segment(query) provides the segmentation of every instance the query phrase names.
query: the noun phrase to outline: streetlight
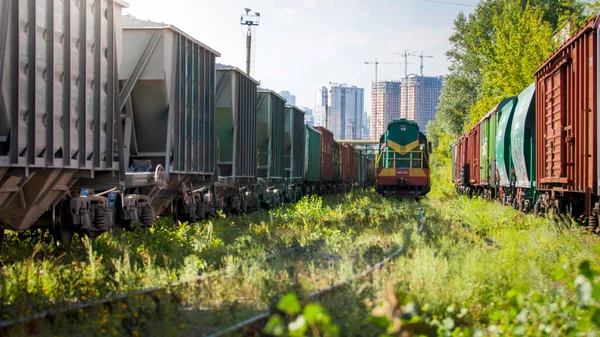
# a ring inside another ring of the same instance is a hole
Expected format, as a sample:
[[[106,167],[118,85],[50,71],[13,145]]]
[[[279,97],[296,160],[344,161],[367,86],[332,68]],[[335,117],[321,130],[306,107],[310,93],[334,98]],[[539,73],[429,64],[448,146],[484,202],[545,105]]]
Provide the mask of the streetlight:
[[[247,52],[246,59],[246,67],[248,76],[250,76],[251,52],[251,30],[252,26],[258,26],[260,22],[260,13],[255,11],[254,15],[250,14],[251,8],[245,8],[246,14],[241,16],[240,21],[241,25],[245,25],[248,26],[246,41]]]

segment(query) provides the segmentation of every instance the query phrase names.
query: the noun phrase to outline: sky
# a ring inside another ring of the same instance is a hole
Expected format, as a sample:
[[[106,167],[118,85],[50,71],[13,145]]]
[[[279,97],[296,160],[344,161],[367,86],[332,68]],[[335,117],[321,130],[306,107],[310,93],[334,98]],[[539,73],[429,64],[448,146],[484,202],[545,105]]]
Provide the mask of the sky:
[[[382,63],[389,62],[393,64],[379,64],[378,79],[400,79],[404,73],[404,57],[394,54],[406,51],[432,56],[424,59],[424,75],[429,76],[443,75],[447,73],[448,63],[445,53],[450,47],[448,40],[453,31],[453,22],[459,12],[471,13],[478,0],[227,0],[128,0],[129,8],[123,9],[123,14],[130,14],[139,19],[168,23],[179,28],[221,54],[218,63],[233,65],[245,71],[246,50],[245,29],[239,23],[245,7],[260,13],[261,20],[253,35],[255,45],[253,77],[260,81],[260,86],[279,92],[286,89],[296,96],[296,105],[313,108],[315,103],[315,91],[317,87],[332,82],[358,86],[365,89],[365,110],[370,113],[371,82],[375,77],[375,66],[364,62],[374,62],[376,58]],[[420,58],[408,56],[408,73],[419,73]]]

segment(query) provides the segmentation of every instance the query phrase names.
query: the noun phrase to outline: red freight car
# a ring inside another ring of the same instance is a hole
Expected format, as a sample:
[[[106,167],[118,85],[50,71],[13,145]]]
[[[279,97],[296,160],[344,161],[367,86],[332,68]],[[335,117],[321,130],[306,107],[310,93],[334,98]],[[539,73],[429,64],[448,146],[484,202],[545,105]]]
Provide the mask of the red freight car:
[[[590,215],[592,210],[592,197],[598,193],[594,188],[597,177],[597,140],[595,127],[597,119],[596,95],[597,79],[597,45],[594,19],[564,44],[540,66],[536,73],[536,161],[537,189],[542,192],[537,207],[543,211],[557,204],[562,209],[573,207],[573,213]],[[570,195],[575,193],[585,198],[574,198],[583,201],[578,204],[570,204]]]
[[[352,153],[354,153],[354,147],[350,145],[340,145],[341,153],[341,158],[340,162],[341,170],[341,181],[344,183],[352,183],[353,167],[353,158]]]
[[[333,148],[334,140],[333,133],[327,129],[321,126],[316,127],[321,133],[321,169],[321,180],[326,183],[334,181],[334,170],[333,166],[334,162],[333,153]]]
[[[359,165],[360,165],[359,160],[359,156],[358,152],[355,151],[357,150],[353,150],[352,153],[352,181],[354,182],[358,181],[358,177]]]
[[[468,136],[467,164],[469,167],[469,172],[468,183],[475,186],[480,185],[480,144],[481,140],[480,135],[480,124],[478,124],[468,132]]]
[[[456,163],[454,180],[457,185],[461,185],[463,186],[468,185],[468,173],[467,158],[468,138],[465,136],[461,136],[458,140],[456,146]]]

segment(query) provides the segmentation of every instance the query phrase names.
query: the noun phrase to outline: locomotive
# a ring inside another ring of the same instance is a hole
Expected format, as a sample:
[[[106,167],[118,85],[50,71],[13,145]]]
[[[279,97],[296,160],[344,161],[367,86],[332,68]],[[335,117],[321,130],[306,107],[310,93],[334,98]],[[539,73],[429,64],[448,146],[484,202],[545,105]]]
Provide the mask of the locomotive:
[[[431,152],[431,146],[426,137],[419,129],[418,124],[414,121],[402,119],[391,121],[388,125],[385,133],[380,137],[378,154],[376,160],[376,184],[377,192],[385,196],[400,197],[410,197],[419,198],[428,194],[430,190],[430,177],[429,156]]]
[[[0,227],[18,232],[41,227],[52,229],[56,243],[67,244],[75,232],[94,237],[115,227],[151,226],[159,215],[173,215],[177,220],[196,221],[216,214],[217,210],[238,213],[279,206],[284,202],[294,202],[307,193],[344,192],[355,186],[374,184],[374,176],[367,173],[368,167],[374,168],[374,160],[352,146],[339,146],[327,129],[315,129],[304,124],[304,112],[271,90],[259,87],[258,81],[235,67],[217,64],[218,52],[172,25],[142,20],[120,14],[127,3],[119,0],[46,1],[0,1],[0,67]]]
[[[523,211],[544,214],[549,212],[567,214],[584,222],[588,221],[590,229],[598,231],[598,218],[600,211],[599,161],[598,112],[598,62],[599,16],[590,21],[565,42],[541,64],[535,73],[535,81],[515,97],[506,97],[473,127],[462,135],[452,146],[453,180],[459,193],[482,196],[487,199],[494,199]]]

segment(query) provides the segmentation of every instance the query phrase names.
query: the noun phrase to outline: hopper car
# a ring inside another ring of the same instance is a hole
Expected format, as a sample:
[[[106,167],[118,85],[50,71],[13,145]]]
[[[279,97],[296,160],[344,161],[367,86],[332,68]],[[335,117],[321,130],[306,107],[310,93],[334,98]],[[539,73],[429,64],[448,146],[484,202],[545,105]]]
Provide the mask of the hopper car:
[[[598,59],[600,43],[599,17],[595,17],[575,33],[541,64],[534,75],[535,81],[525,88],[517,96],[504,98],[474,126],[460,136],[452,146],[452,174],[457,191],[464,194],[476,195],[495,200],[523,211],[538,214],[554,213],[567,214],[589,224],[589,229],[598,231],[598,219],[600,212],[599,159],[598,153],[599,131]]]
[[[428,194],[430,190],[430,179],[429,156],[431,152],[431,144],[427,143],[427,138],[419,129],[418,124],[414,121],[402,119],[392,121],[388,124],[386,132],[380,137],[378,153],[376,159],[376,184],[377,192],[385,196],[415,198],[419,198]]]
[[[39,228],[52,229],[56,244],[67,244],[75,233],[95,237],[116,227],[151,226],[158,216],[169,215],[181,221],[196,221],[214,215],[219,211],[242,213],[296,201],[306,194],[346,191],[354,187],[374,184],[373,158],[362,156],[352,146],[340,146],[327,129],[307,126],[304,122],[304,113],[270,89],[260,88],[258,81],[236,67],[217,64],[218,52],[173,25],[141,20],[121,13],[128,3],[118,0],[89,0],[67,1],[0,0],[0,228],[19,232]]]

